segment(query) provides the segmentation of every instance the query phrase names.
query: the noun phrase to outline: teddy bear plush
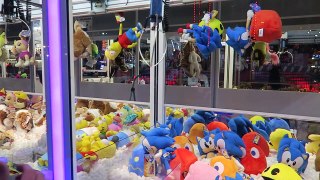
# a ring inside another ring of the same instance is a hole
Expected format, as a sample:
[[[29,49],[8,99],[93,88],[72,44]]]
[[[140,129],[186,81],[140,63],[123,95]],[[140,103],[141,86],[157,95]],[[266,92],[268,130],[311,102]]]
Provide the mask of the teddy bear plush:
[[[14,125],[17,129],[18,130],[23,130],[29,132],[33,127],[33,121],[32,114],[27,110],[20,110],[16,112]]]
[[[29,97],[28,96],[25,92],[21,91],[15,91],[14,93],[15,99],[14,104],[13,104],[16,109],[25,109],[23,108],[27,107],[29,101]]]
[[[14,94],[15,93],[9,92],[7,92],[5,98],[4,102],[6,106],[10,107],[14,107],[15,100],[16,98]]]
[[[13,120],[10,115],[10,113],[8,109],[5,105],[0,105],[0,126],[3,126],[5,130],[9,130],[13,128]]]
[[[83,31],[81,24],[77,21],[75,21],[74,26],[74,57],[77,59],[81,57],[82,56],[87,56],[90,54],[84,55],[82,54],[90,52],[92,51],[92,41],[89,36],[85,31]]]
[[[82,107],[89,108],[89,100],[82,99],[78,99],[76,103],[76,110],[79,108],[84,108]]]
[[[189,56],[189,60],[188,58],[190,65],[190,74],[194,77],[199,77],[201,72],[201,68],[199,62],[201,62],[201,58],[195,51],[195,50],[194,46],[190,43],[191,49]]]

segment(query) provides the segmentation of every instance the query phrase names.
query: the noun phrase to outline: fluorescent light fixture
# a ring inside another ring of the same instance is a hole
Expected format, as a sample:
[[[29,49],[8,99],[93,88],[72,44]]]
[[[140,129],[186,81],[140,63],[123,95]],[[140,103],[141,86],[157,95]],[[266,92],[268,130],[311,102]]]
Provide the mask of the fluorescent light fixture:
[[[52,127],[52,136],[53,164],[53,175],[54,179],[59,180],[65,180],[65,171],[64,167],[65,163],[64,150],[63,111],[63,106],[62,83],[62,64],[62,53],[61,38],[60,25],[61,27],[60,16],[61,15],[60,8],[61,0],[46,0],[47,4],[48,30],[49,52],[48,61],[50,69],[50,87],[51,87],[49,96],[51,100],[50,102],[51,120],[51,124],[48,125]]]

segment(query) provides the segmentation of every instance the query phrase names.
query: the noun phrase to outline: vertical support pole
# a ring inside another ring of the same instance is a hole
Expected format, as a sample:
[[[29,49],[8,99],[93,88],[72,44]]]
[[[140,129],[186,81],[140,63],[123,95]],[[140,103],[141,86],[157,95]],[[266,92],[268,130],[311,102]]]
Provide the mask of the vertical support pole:
[[[140,58],[139,54],[140,44],[139,42],[135,49],[135,58],[134,71],[134,75],[137,76],[139,75],[139,61],[140,63],[139,58]],[[136,21],[134,22],[138,22],[139,20],[138,11],[135,11],[135,19]],[[140,82],[138,81],[137,81],[138,83]]]
[[[232,88],[233,86],[233,80],[234,68],[234,64],[235,60],[234,55],[235,53],[233,48],[230,48],[230,52],[229,65],[228,70],[229,68],[228,83],[228,87],[226,88]]]
[[[218,49],[213,53],[211,53],[211,66],[210,85],[212,100],[211,98],[211,103],[213,108],[217,107],[217,100],[219,84],[220,65],[220,49]],[[214,3],[214,7],[217,7],[219,12],[218,17],[220,20],[221,16],[221,2],[217,3]]]
[[[222,88],[227,88],[228,84],[229,66],[230,56],[229,58],[230,52],[230,45],[229,47],[226,43],[225,47],[225,51],[224,66],[224,87]],[[227,39],[225,40],[228,40],[228,36],[226,37]]]
[[[2,70],[1,73],[2,71],[2,78],[6,78],[6,62],[2,62],[1,66]]]
[[[165,108],[164,104],[165,96],[165,62],[164,58],[165,48],[166,39],[165,34],[163,31],[161,23],[151,30],[150,37],[150,57],[151,61],[150,74],[150,106],[151,116],[154,120],[153,123],[160,122],[162,125],[165,121]],[[151,22],[151,26],[152,28],[155,24]],[[164,11],[164,7],[162,9],[162,15]],[[162,7],[164,5],[162,2]]]
[[[45,91],[46,95],[47,117],[47,141],[49,169],[53,176],[53,180],[68,180],[75,179],[75,145],[73,135],[74,137],[74,121],[73,117],[74,109],[74,87],[72,83],[74,79],[73,68],[73,52],[72,44],[73,40],[72,32],[72,18],[70,18],[71,13],[72,1],[70,0],[43,0],[43,16],[44,30],[45,60],[44,58],[46,84]]]
[[[30,73],[29,76],[30,80],[31,92],[33,92],[34,94],[36,87],[35,89],[36,83],[36,66],[34,65],[30,65],[29,68]],[[29,52],[32,52],[34,57],[34,44],[35,46],[33,35],[33,33],[34,29],[33,31],[34,25],[32,21],[31,23],[27,24],[30,26],[31,36],[30,40],[31,44],[29,44]]]

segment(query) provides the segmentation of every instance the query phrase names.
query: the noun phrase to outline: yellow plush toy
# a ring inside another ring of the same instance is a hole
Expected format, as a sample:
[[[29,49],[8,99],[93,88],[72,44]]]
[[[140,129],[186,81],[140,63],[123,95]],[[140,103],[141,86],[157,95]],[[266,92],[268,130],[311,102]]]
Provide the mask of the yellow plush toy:
[[[266,122],[265,121],[265,119],[261,116],[254,116],[250,118],[251,123],[255,125],[258,121]]]
[[[166,117],[170,116],[170,114],[171,116],[173,112],[173,108],[169,107],[166,107]]]
[[[283,129],[277,129],[271,133],[270,136],[270,143],[269,141],[270,148],[277,150],[278,150],[280,142],[285,135],[288,135],[290,139],[291,137],[292,139],[292,135],[290,131]]]
[[[78,122],[76,122],[75,127],[76,125],[76,130],[82,129],[88,127],[88,122],[85,120],[81,120]]]
[[[180,109],[175,109],[173,112],[173,116],[175,119],[179,119],[184,117],[184,112]]]
[[[306,146],[306,150],[309,154],[310,153],[316,154],[318,151],[320,147],[320,135],[316,134],[310,134],[308,137],[309,140],[310,138],[311,142],[307,143]]]
[[[272,166],[267,168],[262,174],[262,176],[264,179],[277,180],[288,180],[286,179],[295,180],[302,180],[301,176],[292,168],[285,164],[281,163],[276,163],[278,164],[273,164]]]

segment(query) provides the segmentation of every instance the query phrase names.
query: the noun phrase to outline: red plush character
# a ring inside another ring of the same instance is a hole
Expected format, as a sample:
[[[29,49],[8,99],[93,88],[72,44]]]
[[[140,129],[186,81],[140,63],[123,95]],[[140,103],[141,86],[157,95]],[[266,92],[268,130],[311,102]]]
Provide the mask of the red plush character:
[[[230,129],[224,124],[224,123],[216,121],[212,122],[207,125],[208,130],[210,131],[214,130],[218,128],[222,131],[226,131]]]
[[[268,156],[270,151],[268,143],[263,136],[256,132],[252,132],[245,134],[242,138],[246,147],[257,147],[261,148],[266,156]]]
[[[250,36],[253,40],[254,41],[259,41],[269,43],[277,39],[280,39],[282,35],[282,22],[280,17],[278,13],[272,10],[263,10],[256,12],[251,22],[250,32]]]
[[[171,161],[170,164],[171,169],[176,169],[180,164],[180,180],[184,180],[189,170],[189,167],[199,159],[190,151],[184,148],[179,148],[174,151],[176,158]]]
[[[245,144],[246,146],[246,155],[240,160],[241,164],[245,167],[244,172],[249,175],[254,174],[254,175],[261,174],[267,167],[266,155],[265,155],[263,150],[258,146],[252,146]]]

